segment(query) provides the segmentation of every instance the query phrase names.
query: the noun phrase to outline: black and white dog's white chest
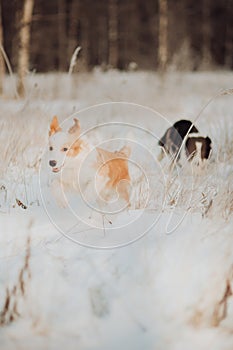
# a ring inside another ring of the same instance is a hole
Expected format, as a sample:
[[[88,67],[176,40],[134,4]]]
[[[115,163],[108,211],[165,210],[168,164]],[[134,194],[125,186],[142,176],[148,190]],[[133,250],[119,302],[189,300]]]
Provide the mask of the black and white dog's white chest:
[[[207,136],[205,137],[198,134],[189,134],[185,143],[185,151],[188,158],[193,159],[194,157],[198,157],[198,159],[202,160],[202,161],[209,158],[212,149],[211,142],[212,144],[211,139]]]

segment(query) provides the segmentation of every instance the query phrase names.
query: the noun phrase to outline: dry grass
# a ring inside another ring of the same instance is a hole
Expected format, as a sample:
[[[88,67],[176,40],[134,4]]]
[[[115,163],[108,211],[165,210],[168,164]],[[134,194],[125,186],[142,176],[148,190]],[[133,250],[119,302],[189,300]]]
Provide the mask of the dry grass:
[[[20,315],[19,306],[21,299],[25,297],[26,295],[27,286],[28,282],[31,278],[31,273],[29,265],[30,261],[31,250],[30,243],[30,237],[28,237],[27,242],[26,251],[22,268],[19,271],[18,276],[16,280],[14,285],[10,288],[11,287],[6,287],[6,294],[5,299],[2,310],[0,312],[0,326],[4,326],[9,324],[16,320]]]
[[[188,211],[199,212],[203,217],[210,216],[219,216],[227,221],[233,212],[233,183],[231,174],[233,150],[232,143],[226,134],[230,129],[225,129],[226,133],[223,132],[223,137],[218,145],[218,151],[214,158],[201,169],[200,167],[188,165],[171,173],[167,172],[167,178],[163,183],[156,173],[152,174],[149,168],[147,174],[150,178],[150,186],[153,182],[153,186],[148,188],[148,184],[143,176],[136,179],[132,185],[134,193],[134,201],[132,208],[140,209],[145,207],[169,209],[176,208]],[[4,123],[2,127],[5,132],[3,132],[3,160],[1,164],[0,173],[2,181],[1,185],[2,201],[8,200],[8,206],[12,206],[17,197],[28,206],[33,201],[38,201],[40,197],[28,199],[30,196],[29,191],[34,192],[30,188],[36,184],[32,183],[34,173],[37,177],[42,151],[45,144],[45,138],[38,136],[38,128],[34,125],[29,129],[26,138],[22,130],[26,125],[25,121],[19,128],[15,129],[9,130],[9,124]],[[166,187],[164,199],[164,182]],[[37,148],[38,142],[42,145]],[[0,205],[4,206],[3,201]],[[224,138],[226,141],[224,145]]]
[[[216,302],[213,308],[207,312],[199,306],[195,311],[190,320],[190,323],[195,327],[199,327],[203,325],[204,324],[206,324],[212,327],[217,327],[228,317],[229,307],[233,293],[232,287],[233,273],[232,275],[233,270],[232,265],[229,270],[228,274],[225,279],[225,284],[223,288],[222,289],[222,294],[220,298]],[[206,315],[207,314],[210,316],[206,317]]]
[[[32,185],[33,175],[38,174],[41,157],[45,146],[46,138],[47,124],[46,117],[41,113],[34,110],[29,106],[26,107],[19,110],[14,113],[8,113],[7,118],[3,108],[2,114],[0,119],[1,137],[0,151],[1,153],[0,176],[0,204],[2,208],[12,207],[17,197],[28,205],[31,200],[27,198],[31,195],[27,192],[33,192]],[[37,118],[34,117],[36,114]]]
[[[138,209],[144,208],[167,211],[178,210],[183,213],[192,212],[197,213],[203,217],[201,232],[206,229],[205,223],[214,218],[220,222],[230,220],[233,212],[233,186],[232,175],[233,163],[232,120],[229,100],[222,99],[219,107],[210,109],[200,121],[201,127],[206,130],[213,141],[214,149],[211,160],[202,168],[188,165],[170,172],[168,159],[164,160],[165,171],[163,180],[160,172],[151,172],[150,166],[146,165],[146,174],[150,179],[150,187],[148,188],[145,177],[140,176],[133,181],[134,199],[134,207]],[[38,169],[43,148],[46,144],[49,120],[55,113],[64,118],[71,114],[74,104],[71,100],[75,95],[75,91],[67,98],[72,86],[61,86],[67,83],[66,77],[60,77],[55,75],[44,88],[43,93],[33,90],[26,104],[12,108],[13,101],[3,101],[0,120],[1,134],[0,151],[3,159],[0,168],[0,204],[11,207],[18,197],[26,206],[30,205],[32,197],[29,192],[33,192],[34,199],[39,200],[39,195],[35,189],[38,179]],[[232,292],[232,274],[223,273],[219,289],[221,293],[214,299],[212,292],[208,286],[215,286],[214,282],[209,279],[205,280],[207,293],[203,292],[200,300],[195,304],[189,312],[191,325],[199,327],[208,321],[208,326],[217,327],[227,318]],[[30,239],[28,239],[23,265],[19,265],[13,286],[5,283],[5,296],[0,315],[0,323],[2,327],[13,322],[25,314],[25,297],[30,297],[29,284],[31,276],[30,266],[34,266],[31,260]],[[189,106],[190,100],[182,89],[174,89],[174,83],[158,104],[170,113],[171,121],[181,117],[185,107],[193,112],[195,108],[199,110],[199,100],[205,98],[200,90],[202,81],[195,85],[195,75],[192,81],[194,85],[191,90],[195,96],[193,104]],[[81,79],[79,95],[86,104],[90,104],[98,99],[99,91],[94,95],[98,78],[88,76],[86,84]],[[90,299],[93,312],[97,317],[108,314],[108,308],[105,304],[104,295],[91,289]],[[123,83],[124,75],[120,75],[120,85],[116,88],[113,83],[112,92],[105,75],[103,79],[103,90],[109,94],[107,98],[111,99],[114,94],[123,98],[126,91],[131,90],[127,81]],[[156,89],[152,94],[151,84],[145,93],[146,99],[142,101],[142,85],[135,93],[135,98],[146,105],[155,98],[154,105],[158,103],[155,97],[156,93],[161,96],[160,91],[155,82]],[[182,256],[183,248],[179,246],[179,242],[169,250],[169,244],[167,240],[160,248],[165,251],[164,256],[171,255],[172,267],[179,254]],[[158,269],[151,270],[151,286],[162,281],[157,276],[164,265],[163,274],[173,281],[172,271],[167,275],[169,268],[162,261]],[[166,125],[156,118],[153,125],[147,126],[156,129],[162,134]],[[211,256],[215,254],[216,245],[210,245],[206,251]],[[169,309],[170,300],[174,299],[174,292],[172,287],[166,305]],[[196,242],[195,235],[199,241],[198,231],[192,236],[187,237],[202,246],[202,242]],[[153,268],[153,263],[149,259],[145,272]],[[187,260],[187,264],[199,262],[200,270],[204,266],[197,260]],[[166,282],[164,289],[157,292],[163,294],[169,289]],[[67,314],[62,308],[61,313],[62,323]],[[189,280],[181,284],[185,288],[185,283],[191,283],[192,276],[188,276]],[[180,269],[177,269],[176,279],[180,280]],[[150,82],[148,76],[142,83],[146,88],[145,82]],[[173,104],[166,106],[173,95]],[[45,106],[40,98],[44,96],[46,100]],[[62,101],[49,101],[56,98],[62,98]],[[221,268],[223,272],[225,260],[223,258]],[[203,260],[203,264],[208,265],[209,260]],[[93,95],[88,99],[88,90]],[[176,98],[179,93],[182,97],[182,104],[180,98]],[[220,231],[223,241],[226,236]],[[157,318],[164,318],[163,314],[159,314]],[[154,250],[152,246],[152,255],[154,260]],[[135,84],[134,77],[131,92]],[[225,250],[221,251],[225,259]],[[82,90],[81,83],[85,84]],[[230,267],[225,263],[226,269]],[[103,119],[108,116],[103,114]],[[117,78],[113,75],[113,81]],[[63,283],[67,286],[67,280]],[[97,89],[102,91],[101,86]],[[202,304],[203,298],[206,303]],[[147,197],[149,191],[149,201]],[[209,296],[211,300],[208,304]],[[174,277],[174,286],[176,282]],[[187,89],[186,85],[183,90]]]
[[[27,86],[28,95],[25,101],[15,101],[15,106],[12,107],[12,101],[2,101],[2,106],[0,119],[1,137],[0,151],[2,156],[0,168],[0,184],[1,192],[0,201],[6,200],[7,195],[7,204],[10,208],[18,197],[27,207],[31,202],[35,202],[38,198],[29,199],[30,195],[28,192],[34,192],[33,176],[38,173],[42,153],[47,141],[47,132],[49,120],[53,114],[57,114],[63,118],[71,114],[72,110],[67,93],[74,87],[76,76],[59,75],[46,77],[33,75],[28,77]],[[218,215],[227,220],[232,213],[233,201],[233,190],[230,172],[232,168],[233,144],[232,137],[233,127],[231,120],[229,100],[230,96],[221,97],[217,116],[211,119],[211,123],[204,123],[212,114],[215,101],[210,105],[199,121],[211,137],[213,141],[214,149],[212,161],[202,169],[188,166],[183,169],[169,173],[169,169],[164,171],[169,175],[163,182],[156,173],[152,174],[148,167],[146,171],[153,185],[148,189],[143,177],[137,178],[133,184],[135,195],[133,207],[140,208],[147,206],[151,208],[177,208],[199,212],[204,216],[213,215]],[[99,79],[102,85],[103,92],[107,90],[116,96],[115,99],[119,98],[124,87],[122,80],[127,78],[124,74],[111,73],[112,79],[119,84],[118,89],[109,91],[109,76],[104,74],[101,75],[97,72],[92,75],[79,77],[78,94],[84,102],[87,97],[87,89],[91,90],[88,96],[89,105],[98,95],[95,86]],[[147,74],[137,73],[131,77],[133,86],[135,87],[136,78],[145,85],[151,86],[150,78]],[[47,99],[63,98],[63,104],[58,103],[55,110],[53,106],[48,107],[39,101],[45,94]],[[200,87],[198,78],[193,76],[192,81],[196,88],[192,94],[201,99],[202,91],[197,91]],[[152,100],[151,89],[145,91],[144,105],[148,103],[148,99]],[[165,106],[171,91],[171,87],[169,86],[162,101]],[[160,92],[160,87],[155,74],[153,82],[156,91]],[[180,79],[176,74],[173,83],[167,78],[168,82],[171,86]],[[185,103],[186,97],[181,83],[180,91]],[[13,77],[5,86],[6,90],[11,86]],[[162,198],[164,194],[163,188],[165,182],[166,198]],[[185,80],[189,81],[190,77],[184,75]],[[134,88],[135,95],[142,102],[137,93]],[[151,194],[147,203],[148,190]],[[159,120],[158,125],[159,131],[161,126]],[[217,117],[221,112],[222,118]],[[128,94],[128,99],[133,100]],[[73,97],[73,93],[69,97]]]

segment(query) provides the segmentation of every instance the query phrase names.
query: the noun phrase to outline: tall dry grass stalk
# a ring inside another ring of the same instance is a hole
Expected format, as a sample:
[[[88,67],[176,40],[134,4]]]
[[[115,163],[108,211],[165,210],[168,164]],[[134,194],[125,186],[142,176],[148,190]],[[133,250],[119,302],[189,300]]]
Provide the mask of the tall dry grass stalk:
[[[11,64],[7,55],[4,49],[3,45],[0,44],[0,47],[1,53],[3,57],[5,62],[10,75],[11,80],[12,84],[12,88],[14,92],[14,96],[17,98],[19,98],[19,97],[14,80],[13,71],[11,65]]]
[[[29,106],[26,109],[13,115],[0,119],[1,137],[0,150],[2,157],[1,156],[0,173],[0,189],[1,187],[0,206],[2,211],[9,210],[15,203],[17,197],[28,206],[30,202],[38,200],[38,198],[34,198],[37,192],[37,182],[32,180],[38,175],[41,157],[46,143],[47,133],[47,120],[41,114],[37,114],[38,118],[31,121],[32,112]],[[5,199],[7,196],[7,202]]]
[[[81,48],[79,45],[75,50],[71,58],[68,72],[68,75],[71,75],[72,74],[74,69],[77,62],[78,57],[80,50],[81,52]]]

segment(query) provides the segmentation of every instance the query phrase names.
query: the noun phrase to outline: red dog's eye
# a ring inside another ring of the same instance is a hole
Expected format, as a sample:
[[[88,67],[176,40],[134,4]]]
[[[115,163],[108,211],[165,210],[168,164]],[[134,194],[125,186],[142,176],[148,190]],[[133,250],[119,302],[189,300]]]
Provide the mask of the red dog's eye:
[[[52,145],[51,147],[50,145],[49,150],[52,151],[53,149]]]
[[[65,152],[69,150],[67,149],[69,148],[65,147],[61,150]]]

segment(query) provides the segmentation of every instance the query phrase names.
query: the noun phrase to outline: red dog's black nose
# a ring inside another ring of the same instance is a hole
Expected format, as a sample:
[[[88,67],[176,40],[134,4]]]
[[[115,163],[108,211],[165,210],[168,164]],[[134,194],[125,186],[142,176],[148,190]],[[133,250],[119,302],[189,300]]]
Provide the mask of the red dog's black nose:
[[[51,167],[55,167],[57,163],[55,160],[51,160],[50,159],[49,164]]]

